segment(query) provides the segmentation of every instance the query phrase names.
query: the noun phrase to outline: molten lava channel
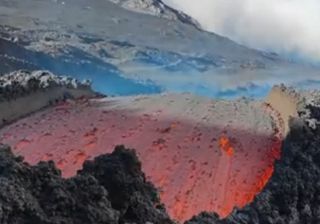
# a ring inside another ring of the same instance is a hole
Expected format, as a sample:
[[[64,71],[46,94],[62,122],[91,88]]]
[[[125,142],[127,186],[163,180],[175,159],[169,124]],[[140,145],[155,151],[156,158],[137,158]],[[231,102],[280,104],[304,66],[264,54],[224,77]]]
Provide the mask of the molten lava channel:
[[[167,95],[161,96],[122,98],[114,98],[99,100],[70,102],[52,107],[20,120],[0,130],[0,142],[13,146],[15,153],[24,156],[27,162],[35,164],[43,160],[53,160],[62,171],[64,177],[71,177],[81,168],[84,161],[105,153],[111,152],[116,145],[121,144],[136,149],[142,164],[143,170],[160,191],[161,200],[165,205],[171,217],[180,221],[186,220],[203,211],[214,211],[223,217],[229,214],[234,207],[242,207],[253,200],[254,196],[261,191],[272,174],[274,161],[279,157],[280,144],[279,129],[275,127],[268,108],[257,102],[247,102],[215,101],[193,97],[189,95]]]

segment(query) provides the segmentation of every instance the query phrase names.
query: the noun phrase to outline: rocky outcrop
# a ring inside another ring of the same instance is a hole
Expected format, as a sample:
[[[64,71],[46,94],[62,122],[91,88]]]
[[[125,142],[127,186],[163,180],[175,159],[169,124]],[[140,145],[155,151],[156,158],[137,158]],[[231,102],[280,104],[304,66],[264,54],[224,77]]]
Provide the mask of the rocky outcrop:
[[[21,70],[0,76],[0,126],[7,124],[7,123],[39,110],[58,101],[72,98],[87,97],[92,97],[96,95],[91,89],[89,80],[81,82],[75,79],[62,76],[57,76],[47,71],[36,71],[32,72]]]
[[[80,82],[74,78],[71,78],[63,76],[57,76],[47,71],[36,71],[32,72],[21,70],[14,72],[0,76],[0,101],[16,99],[16,98],[30,94],[40,90],[48,89],[56,87],[64,87],[70,89],[90,89],[90,85],[91,85],[90,81],[86,80]]]
[[[182,12],[172,8],[167,5],[160,0],[108,0],[128,10],[134,11],[136,12],[148,14],[159,17],[164,18],[171,20],[178,20],[183,23],[185,23],[193,26],[197,28],[197,29],[201,29],[201,25],[194,19],[190,16]]]
[[[93,161],[86,161],[83,166],[83,170],[78,172],[78,176],[83,176],[92,175],[98,180],[99,184],[109,191],[109,198],[113,208],[119,211],[121,215],[120,219],[121,223],[130,223],[134,222],[139,223],[145,223],[149,222],[156,223],[172,223],[165,211],[164,207],[160,202],[158,193],[152,183],[146,181],[145,175],[141,170],[141,164],[133,150],[125,150],[124,146],[120,146],[115,149],[115,152],[107,156],[99,156]]]
[[[139,224],[150,223],[172,223],[169,218],[160,202],[155,189],[151,183],[147,182],[144,175],[141,170],[141,165],[134,152],[123,147],[117,147],[113,153],[101,156],[94,160],[85,164],[83,170],[76,176],[70,179],[63,179],[59,170],[57,170],[53,162],[41,162],[37,165],[32,167],[25,163],[21,157],[15,157],[7,146],[0,146],[0,223],[5,224],[39,223],[44,224],[59,224],[63,223],[74,224],[93,224],[106,223],[110,224],[123,223],[135,223]]]

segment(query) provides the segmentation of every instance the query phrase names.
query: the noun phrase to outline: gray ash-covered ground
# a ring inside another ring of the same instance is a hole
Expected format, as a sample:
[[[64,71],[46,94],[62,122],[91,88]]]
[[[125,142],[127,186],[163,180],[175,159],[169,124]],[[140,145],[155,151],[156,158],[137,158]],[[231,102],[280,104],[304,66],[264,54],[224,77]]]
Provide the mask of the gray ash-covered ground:
[[[36,166],[32,167],[25,163],[21,157],[15,157],[8,147],[1,146],[0,155],[0,223],[3,224],[77,224],[93,224],[106,223],[110,224],[123,223],[172,223],[169,218],[159,200],[157,192],[151,183],[147,182],[144,175],[141,170],[141,165],[134,152],[118,146],[112,154],[101,156],[90,162],[84,164],[83,170],[79,171],[78,175],[70,179],[62,179],[60,171],[55,166],[52,162],[41,162]]]
[[[307,87],[314,86],[319,86],[319,69],[305,64],[295,63],[274,53],[259,51],[243,46],[217,34],[205,32],[198,28],[196,22],[183,13],[177,11],[165,5],[162,1],[148,0],[97,0],[93,1],[81,0],[58,1],[46,0],[41,1],[35,0],[12,0],[0,2],[1,21],[0,26],[0,73],[5,73],[20,69],[44,69],[49,70],[56,74],[67,74],[79,79],[88,78],[93,80],[92,86],[94,90],[107,95],[133,95],[166,92],[166,91],[178,93],[189,92],[199,95],[222,98],[234,98],[238,96],[264,97],[273,85],[280,82],[290,85]]]

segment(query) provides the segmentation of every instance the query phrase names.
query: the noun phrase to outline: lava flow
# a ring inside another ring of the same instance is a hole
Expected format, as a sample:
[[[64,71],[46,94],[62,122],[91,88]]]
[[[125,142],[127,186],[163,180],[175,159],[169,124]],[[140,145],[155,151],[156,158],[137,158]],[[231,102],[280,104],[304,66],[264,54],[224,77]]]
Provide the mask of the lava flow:
[[[228,138],[229,137],[223,136],[219,139],[219,147],[229,156],[233,156],[234,154],[234,148],[231,146],[230,141]]]
[[[216,101],[204,99],[195,99],[188,95],[170,95],[166,96],[158,96],[127,98],[71,102],[49,108],[18,121],[0,130],[0,142],[13,146],[14,152],[25,157],[27,162],[35,164],[42,160],[53,160],[62,171],[63,177],[71,177],[81,168],[84,161],[105,153],[111,152],[116,145],[121,144],[136,149],[146,175],[159,189],[161,198],[171,217],[182,222],[203,211],[214,211],[223,217],[229,214],[234,207],[242,207],[253,200],[254,196],[262,190],[272,174],[274,161],[278,158],[281,145],[278,130],[274,128],[273,120],[267,110],[259,103]]]

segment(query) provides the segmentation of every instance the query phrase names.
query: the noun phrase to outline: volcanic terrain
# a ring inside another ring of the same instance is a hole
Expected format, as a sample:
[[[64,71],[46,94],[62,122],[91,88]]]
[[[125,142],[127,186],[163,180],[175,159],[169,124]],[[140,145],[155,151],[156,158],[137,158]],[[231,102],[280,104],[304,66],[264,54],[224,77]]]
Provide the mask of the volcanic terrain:
[[[64,177],[72,177],[81,169],[85,160],[91,160],[100,155],[112,152],[115,146],[121,144],[137,150],[138,157],[142,162],[142,168],[149,180],[153,182],[160,192],[161,198],[172,218],[180,221],[184,221],[203,211],[214,211],[223,217],[231,213],[234,207],[242,207],[249,203],[263,188],[272,174],[275,160],[279,159],[282,137],[285,132],[285,127],[283,119],[267,102],[242,99],[233,101],[219,100],[213,100],[188,94],[164,94],[148,96],[144,95],[133,97],[116,97],[70,100],[64,101],[5,126],[0,131],[0,142],[11,146],[15,154],[23,156],[28,163],[35,165],[39,162],[53,160],[61,171]]]
[[[71,75],[75,78],[92,80],[92,86],[94,90],[104,94],[121,96],[168,92],[180,93],[189,92],[198,95],[217,98],[235,98],[239,96],[262,98],[266,96],[271,89],[273,85],[283,83],[287,85],[306,88],[319,87],[319,69],[305,64],[293,62],[274,53],[249,48],[217,34],[206,32],[200,29],[196,21],[184,14],[169,7],[159,0],[40,0],[2,0],[0,4],[0,72],[5,73],[14,71],[18,69],[45,69],[59,75]]]
[[[273,53],[251,49],[219,35],[203,31],[197,22],[187,15],[172,8],[157,0],[25,0],[2,0],[0,6],[0,224],[36,223],[53,224],[94,224],[98,223],[131,224],[170,224],[174,223],[205,224],[320,224],[320,163],[319,146],[320,92],[303,92],[283,86],[272,86],[281,82],[301,88],[319,87],[319,68],[293,62]],[[76,79],[88,78],[93,81],[80,82]],[[67,78],[63,74],[69,74],[74,78]]]
[[[108,220],[112,223],[135,222],[141,224],[150,221],[154,223],[173,223],[170,219],[188,223],[318,223],[318,203],[315,196],[319,191],[316,182],[320,176],[317,147],[320,93],[298,92],[283,86],[274,87],[267,98],[263,101],[245,99],[231,100],[214,100],[189,94],[171,94],[143,95],[131,97],[105,97],[90,91],[87,83],[82,84],[76,80],[57,76],[45,71],[18,71],[2,77],[0,81],[2,127],[0,131],[0,143],[10,145],[15,155],[23,156],[28,165],[19,157],[15,158],[6,147],[1,146],[0,160],[2,181],[0,185],[7,193],[0,201],[2,223],[22,223],[36,220],[40,223],[60,223],[56,220],[66,220],[70,223],[79,223],[80,211],[83,216],[83,223],[99,223]],[[119,143],[135,149],[137,155],[120,147],[110,155]],[[89,207],[77,207],[81,200],[89,202]],[[35,105],[31,99],[40,95],[40,103]],[[105,189],[109,193],[95,194],[97,188]],[[65,179],[61,179],[60,173],[50,161],[54,161]],[[88,187],[90,194],[84,193],[83,187]],[[54,199],[48,200],[48,195],[52,194]],[[22,104],[20,99],[30,99]],[[53,90],[59,88],[61,95]],[[64,209],[72,204],[72,209]],[[58,203],[62,196],[64,202]],[[29,197],[32,203],[26,202]],[[96,204],[99,197],[102,201]]]

